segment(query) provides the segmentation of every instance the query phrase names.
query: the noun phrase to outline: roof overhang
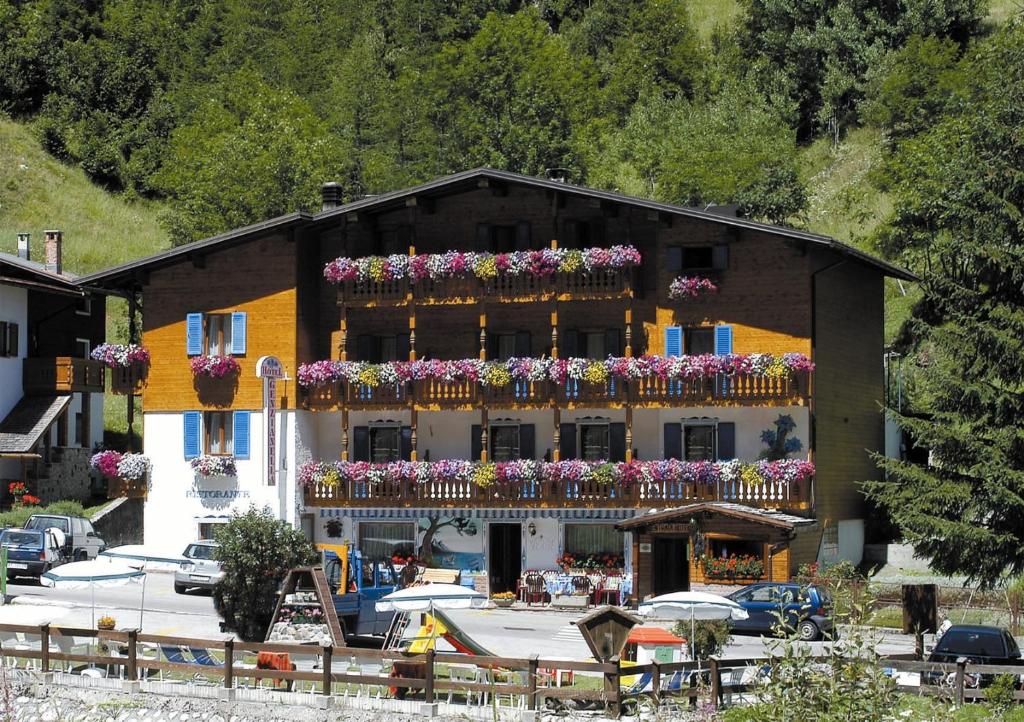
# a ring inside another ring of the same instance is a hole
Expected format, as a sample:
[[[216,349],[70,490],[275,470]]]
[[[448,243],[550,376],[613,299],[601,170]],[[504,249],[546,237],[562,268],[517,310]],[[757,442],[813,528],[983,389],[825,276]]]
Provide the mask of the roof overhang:
[[[816,520],[799,517],[774,510],[762,509],[724,502],[701,502],[688,505],[660,510],[653,510],[616,524],[616,529],[627,530],[641,529],[658,524],[685,521],[698,514],[717,514],[758,524],[789,530],[804,526],[811,526],[817,523]]]
[[[33,451],[41,438],[70,404],[71,395],[60,394],[44,396],[24,396],[0,423],[0,455],[9,458],[31,458],[35,456]]]

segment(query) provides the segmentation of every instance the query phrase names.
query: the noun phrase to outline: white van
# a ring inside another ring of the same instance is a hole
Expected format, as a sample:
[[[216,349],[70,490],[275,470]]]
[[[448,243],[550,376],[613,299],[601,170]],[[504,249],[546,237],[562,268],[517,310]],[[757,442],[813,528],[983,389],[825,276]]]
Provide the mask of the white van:
[[[106,548],[105,541],[96,534],[90,521],[82,517],[55,515],[43,515],[37,514],[31,516],[24,528],[40,530],[55,528],[63,532],[66,540],[64,549],[66,560],[71,561],[82,561],[88,559],[93,559]]]

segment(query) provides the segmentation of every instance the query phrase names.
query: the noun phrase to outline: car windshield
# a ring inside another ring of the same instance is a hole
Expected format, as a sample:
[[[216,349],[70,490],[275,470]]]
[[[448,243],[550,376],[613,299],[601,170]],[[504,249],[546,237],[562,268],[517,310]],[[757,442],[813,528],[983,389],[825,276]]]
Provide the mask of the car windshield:
[[[4,530],[0,536],[0,544],[7,545],[30,546],[41,546],[41,534],[34,532]]]
[[[35,529],[39,530],[53,527],[59,529],[67,535],[69,532],[69,520],[66,518],[50,516],[41,516],[37,515],[32,517],[26,525],[26,529]]]
[[[996,633],[961,630],[950,630],[944,634],[935,648],[935,652],[949,652],[966,655],[979,656],[1001,657],[1005,653],[1000,635]]]
[[[213,545],[203,544],[191,544],[186,550],[184,556],[191,559],[208,560],[213,560],[215,548]]]

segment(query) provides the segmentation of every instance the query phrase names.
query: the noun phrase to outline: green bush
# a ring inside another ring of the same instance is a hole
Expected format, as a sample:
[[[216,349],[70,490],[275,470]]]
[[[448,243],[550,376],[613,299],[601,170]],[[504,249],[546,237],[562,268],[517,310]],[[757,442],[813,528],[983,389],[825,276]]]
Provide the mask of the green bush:
[[[61,500],[45,506],[30,506],[16,507],[0,514],[0,527],[23,527],[33,514],[44,514],[74,516],[84,516],[84,508],[80,502],[68,500]]]
[[[224,621],[226,629],[234,631],[245,641],[263,641],[273,617],[279,587],[289,569],[315,563],[317,556],[313,546],[301,531],[274,517],[268,509],[260,510],[253,506],[245,514],[237,515],[216,530],[215,539],[219,545],[216,551],[216,558],[223,563],[224,577],[214,590],[215,608]]]
[[[728,623],[723,620],[714,620],[698,621],[694,624],[692,638],[690,621],[683,620],[676,623],[672,631],[675,635],[686,639],[691,646],[696,659],[705,660],[712,656],[720,655],[731,639]]]

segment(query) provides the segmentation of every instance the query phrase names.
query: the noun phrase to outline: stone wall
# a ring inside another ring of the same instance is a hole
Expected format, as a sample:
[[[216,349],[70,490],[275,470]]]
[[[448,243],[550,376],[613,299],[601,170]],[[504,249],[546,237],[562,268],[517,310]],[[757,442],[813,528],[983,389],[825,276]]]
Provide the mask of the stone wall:
[[[143,544],[144,514],[144,500],[140,498],[118,498],[90,519],[96,532],[106,543],[108,548],[130,544]]]
[[[43,504],[61,500],[74,500],[86,503],[92,499],[92,480],[89,462],[92,453],[88,448],[66,447],[56,447],[51,450],[51,463],[47,466],[48,476],[37,481],[36,490]]]

